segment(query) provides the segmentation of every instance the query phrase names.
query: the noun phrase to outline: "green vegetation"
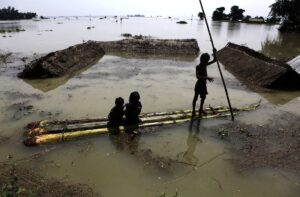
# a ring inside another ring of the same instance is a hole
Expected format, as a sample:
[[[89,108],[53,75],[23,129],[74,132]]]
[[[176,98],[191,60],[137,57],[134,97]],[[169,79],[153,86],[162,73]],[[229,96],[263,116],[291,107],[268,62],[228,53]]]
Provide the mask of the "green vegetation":
[[[244,9],[240,9],[239,6],[232,6],[231,8],[231,12],[230,12],[229,16],[233,22],[234,21],[242,20],[244,17],[243,13],[246,11]]]
[[[36,13],[28,12],[24,13],[20,12],[13,7],[12,7],[8,6],[10,7],[0,9],[0,20],[18,20],[27,19],[31,19],[37,16],[37,14]]]
[[[239,6],[232,6],[231,8],[231,12],[229,14],[225,14],[224,11],[225,11],[225,7],[220,7],[216,9],[213,13],[212,19],[215,20],[227,20],[238,21],[243,19],[244,17],[243,13],[246,11],[244,9],[240,9]]]
[[[4,63],[5,65],[7,63],[7,59],[13,54],[10,52],[2,54],[0,52],[0,64]]]
[[[128,33],[124,33],[120,35],[123,37],[127,37],[126,38],[132,37],[132,34]]]
[[[231,7],[230,12],[229,14],[224,13],[225,9],[225,7],[220,7],[218,8],[213,12],[212,19],[216,21],[223,21],[244,22],[248,23],[265,24],[277,24],[280,22],[280,18],[277,17],[279,16],[274,16],[270,17],[265,20],[264,17],[260,16],[253,17],[249,15],[245,16],[244,15],[245,10],[240,8],[238,8],[240,7],[235,5]]]
[[[204,18],[204,13],[203,12],[199,12],[198,15],[198,16],[200,19],[201,20],[205,19]]]
[[[17,28],[18,29],[9,29],[11,30],[0,29],[0,34],[11,33],[16,32],[20,32],[25,31],[25,29],[21,29]]]
[[[228,17],[227,16],[225,13],[224,15],[225,7],[220,7],[216,9],[213,13],[212,19],[215,20],[224,20]]]
[[[285,32],[300,32],[300,1],[298,0],[276,0],[276,2],[270,6],[271,10],[269,14],[272,18],[280,17],[284,20],[283,21],[279,29],[280,31]]]

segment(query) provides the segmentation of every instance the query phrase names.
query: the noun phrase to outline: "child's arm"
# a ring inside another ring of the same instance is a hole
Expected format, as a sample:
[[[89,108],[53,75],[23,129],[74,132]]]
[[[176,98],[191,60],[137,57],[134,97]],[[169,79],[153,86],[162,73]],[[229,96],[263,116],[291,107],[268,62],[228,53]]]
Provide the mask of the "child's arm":
[[[213,82],[214,80],[214,78],[206,76],[204,76],[200,75],[200,74],[196,68],[196,75],[197,79],[205,79],[209,81],[209,82]]]
[[[217,60],[216,53],[217,51],[214,47],[213,51],[213,55],[214,59],[210,62],[207,63],[207,67],[208,66],[216,62]]]

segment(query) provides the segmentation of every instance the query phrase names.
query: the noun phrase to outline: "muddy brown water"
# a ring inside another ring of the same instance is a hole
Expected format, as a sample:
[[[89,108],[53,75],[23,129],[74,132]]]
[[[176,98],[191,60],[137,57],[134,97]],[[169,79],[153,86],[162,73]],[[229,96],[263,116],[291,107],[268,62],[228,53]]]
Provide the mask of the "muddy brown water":
[[[96,191],[105,196],[160,196],[164,191],[169,197],[177,193],[182,196],[298,196],[300,189],[300,176],[288,170],[263,168],[241,171],[233,165],[229,142],[214,137],[209,128],[228,123],[230,119],[202,121],[199,127],[194,124],[190,130],[188,124],[162,128],[155,132],[145,134],[129,143],[125,140],[117,143],[106,136],[101,136],[63,143],[31,148],[23,147],[23,127],[29,122],[42,119],[69,119],[106,116],[113,105],[114,98],[121,96],[127,100],[130,92],[136,90],[140,92],[144,112],[167,111],[190,108],[195,80],[195,69],[198,59],[193,60],[162,58],[139,58],[109,55],[104,56],[98,63],[71,76],[56,79],[42,80],[22,80],[15,77],[23,66],[22,57],[34,58],[45,53],[64,48],[88,40],[120,40],[123,33],[150,35],[159,38],[197,38],[202,52],[211,51],[209,39],[203,21],[194,20],[183,26],[176,24],[176,20],[149,18],[123,20],[122,24],[113,22],[113,19],[101,20],[94,18],[90,22],[88,18],[70,19],[59,18],[39,22],[25,21],[9,23],[11,27],[17,26],[25,29],[25,32],[7,34],[13,37],[0,37],[0,50],[14,52],[7,65],[1,64],[0,81],[0,123],[0,161],[6,161],[9,154],[15,159],[22,158],[50,149],[46,155],[35,161],[29,162],[28,166],[34,167],[41,175],[65,180],[71,182],[88,184]],[[290,59],[300,53],[300,45],[299,34],[281,34],[276,30],[277,26],[210,22],[217,48],[222,48],[228,41],[246,45],[256,50],[260,50],[267,55],[281,59]],[[247,124],[263,125],[270,122],[273,117],[284,112],[288,112],[300,117],[300,91],[253,91],[242,84],[223,68],[233,107],[249,104],[262,100],[262,106],[256,111],[238,116],[237,120]],[[205,106],[227,105],[221,81],[216,65],[208,67],[209,76],[215,77],[215,82],[208,84],[209,94]],[[150,150],[154,156],[172,159],[176,162],[167,169],[151,164],[136,152]],[[7,24],[0,22],[0,28],[9,28]],[[88,31],[87,26],[96,26]]]

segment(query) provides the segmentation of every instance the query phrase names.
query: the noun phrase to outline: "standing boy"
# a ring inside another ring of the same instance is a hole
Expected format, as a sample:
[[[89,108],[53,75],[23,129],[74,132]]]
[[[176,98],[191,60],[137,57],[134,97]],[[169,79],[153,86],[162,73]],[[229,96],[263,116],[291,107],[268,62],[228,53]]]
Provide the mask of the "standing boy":
[[[209,62],[210,58],[209,54],[207,53],[202,54],[200,58],[200,64],[196,66],[196,73],[197,81],[195,85],[195,90],[194,88],[195,93],[193,101],[193,106],[192,117],[196,116],[195,115],[195,111],[196,103],[198,99],[198,96],[200,96],[201,100],[199,111],[199,117],[201,114],[206,115],[206,113],[203,109],[204,102],[208,93],[207,90],[207,85],[206,87],[207,79],[209,82],[213,82],[214,79],[212,77],[208,77],[207,72],[207,66],[212,64],[216,62],[216,49],[213,49],[213,54],[214,58],[213,61]]]

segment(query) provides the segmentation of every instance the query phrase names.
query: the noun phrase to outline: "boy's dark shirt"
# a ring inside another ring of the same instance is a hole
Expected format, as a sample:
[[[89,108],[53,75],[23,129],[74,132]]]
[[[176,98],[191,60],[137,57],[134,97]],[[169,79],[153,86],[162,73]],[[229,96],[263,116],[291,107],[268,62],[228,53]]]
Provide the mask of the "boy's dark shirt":
[[[136,102],[138,103],[127,103],[125,106],[125,111],[126,123],[129,124],[135,124],[140,122],[140,121],[139,117],[138,117],[141,111],[142,107],[141,102]]]
[[[207,66],[200,63],[197,67],[196,65],[196,74],[198,79],[198,83],[201,83],[206,84],[207,82]],[[200,77],[201,78],[198,78],[198,74]]]
[[[111,126],[120,126],[123,122],[124,108],[119,106],[116,106],[112,108],[110,112],[108,117],[109,121],[109,123],[107,123]]]
[[[196,75],[198,80],[197,81],[195,85],[195,89],[194,89],[196,93],[203,97],[208,94],[206,83],[207,83],[207,65],[204,65],[200,63],[197,67],[196,65]]]

